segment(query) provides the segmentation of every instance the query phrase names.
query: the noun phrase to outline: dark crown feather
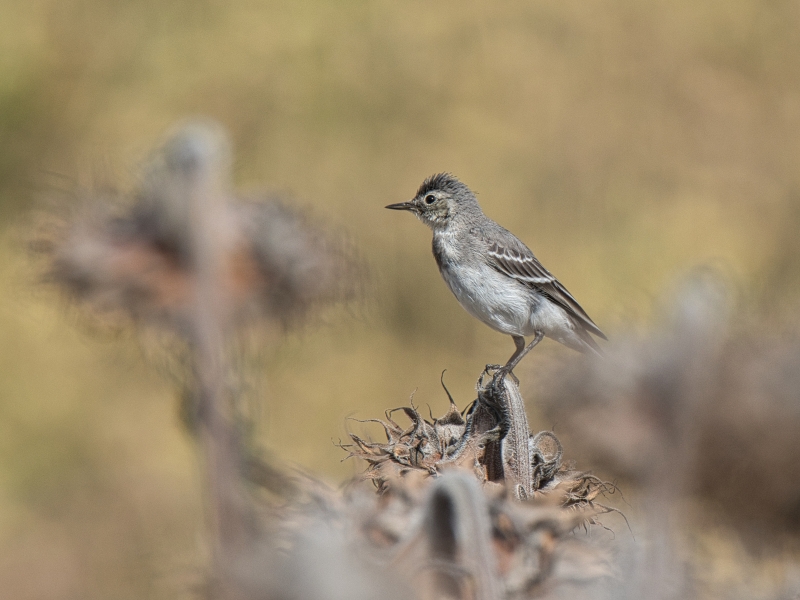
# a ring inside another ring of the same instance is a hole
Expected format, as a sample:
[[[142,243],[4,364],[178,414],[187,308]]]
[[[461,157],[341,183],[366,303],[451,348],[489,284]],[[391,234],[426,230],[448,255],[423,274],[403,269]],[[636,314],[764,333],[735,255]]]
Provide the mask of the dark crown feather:
[[[425,179],[419,188],[416,194],[417,197],[437,190],[449,192],[454,194],[461,192],[471,193],[468,187],[457,179],[456,177],[449,173],[438,173]]]

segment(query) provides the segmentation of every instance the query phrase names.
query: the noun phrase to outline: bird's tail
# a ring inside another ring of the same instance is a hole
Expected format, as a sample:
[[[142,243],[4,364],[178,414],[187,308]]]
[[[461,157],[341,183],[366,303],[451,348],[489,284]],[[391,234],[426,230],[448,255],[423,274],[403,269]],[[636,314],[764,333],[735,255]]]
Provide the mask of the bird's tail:
[[[583,328],[580,324],[576,324],[574,331],[577,339],[574,339],[574,344],[565,344],[581,353],[593,353],[599,356],[604,356],[604,354],[600,347],[587,329]]]

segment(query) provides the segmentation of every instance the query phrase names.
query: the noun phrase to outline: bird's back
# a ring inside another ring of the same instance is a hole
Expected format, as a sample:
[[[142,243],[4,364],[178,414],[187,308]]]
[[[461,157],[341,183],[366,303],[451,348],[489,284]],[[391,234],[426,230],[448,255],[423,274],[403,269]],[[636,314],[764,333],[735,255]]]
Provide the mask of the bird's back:
[[[585,342],[595,350],[599,350],[588,332],[606,339],[606,337],[572,295],[541,263],[527,246],[511,232],[491,219],[485,216],[470,227],[468,239],[462,240],[462,244],[477,254],[481,254],[494,269],[527,286],[533,291],[542,295],[565,311],[574,323],[578,333]]]

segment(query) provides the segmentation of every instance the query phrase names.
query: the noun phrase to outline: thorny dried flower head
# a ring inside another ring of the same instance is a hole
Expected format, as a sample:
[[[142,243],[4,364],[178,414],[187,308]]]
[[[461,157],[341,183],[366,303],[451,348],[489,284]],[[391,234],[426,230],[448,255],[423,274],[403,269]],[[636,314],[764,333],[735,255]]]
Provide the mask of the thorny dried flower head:
[[[248,598],[296,598],[369,600],[376,598],[492,600],[552,597],[549,592],[572,583],[598,582],[612,574],[607,543],[601,536],[581,535],[581,526],[600,511],[589,507],[566,509],[544,494],[521,503],[504,493],[501,485],[482,486],[470,468],[452,467],[434,478],[416,470],[394,480],[385,492],[379,495],[356,482],[342,494],[307,479],[302,484],[304,500],[283,505],[271,515],[269,534],[260,553],[248,553],[244,574],[253,592]]]
[[[217,124],[201,121],[180,126],[148,160],[136,189],[119,199],[93,198],[88,201],[80,214],[54,228],[38,248],[45,248],[49,259],[49,278],[98,315],[125,314],[142,323],[160,323],[182,332],[187,325],[200,269],[211,269],[228,323],[250,322],[261,317],[284,322],[303,316],[315,305],[354,297],[362,269],[358,255],[346,239],[314,224],[298,210],[275,199],[255,196],[245,199],[235,194],[230,183],[231,153],[224,131]]]
[[[517,417],[509,407],[508,398],[518,393],[517,383],[503,377],[500,387],[496,376],[488,385],[480,379],[478,398],[461,413],[451,396],[449,410],[443,417],[426,420],[414,405],[386,411],[385,420],[369,419],[364,421],[380,424],[387,438],[385,442],[366,440],[354,433],[349,434],[353,444],[342,444],[349,456],[364,460],[368,465],[361,478],[374,482],[379,492],[384,493],[399,479],[414,473],[437,477],[446,471],[455,468],[471,470],[482,484],[508,484],[521,481],[520,470],[530,474],[522,495],[512,488],[515,496],[523,500],[546,492],[557,498],[563,506],[593,507],[599,495],[616,491],[613,486],[588,473],[578,471],[569,463],[563,461],[563,449],[557,437],[550,430],[531,434],[525,421],[525,433],[520,448],[515,447],[510,432]],[[402,427],[393,416],[399,410],[410,420],[410,426]],[[598,509],[609,510],[599,504]]]
[[[449,393],[450,408],[442,418],[424,419],[414,405],[387,411],[384,419],[367,420],[381,425],[387,441],[369,441],[351,432],[352,443],[341,446],[352,456],[364,460],[368,465],[360,480],[372,481],[379,492],[373,503],[362,509],[364,537],[389,556],[422,598],[521,598],[541,596],[558,582],[595,580],[609,574],[608,553],[575,538],[575,529],[599,523],[596,518],[613,510],[597,502],[602,494],[613,493],[616,488],[563,462],[563,448],[555,435],[547,430],[531,436],[525,421],[521,437],[515,423],[521,403],[516,382],[499,374],[487,379],[485,372],[479,381],[478,398],[461,413]],[[404,414],[411,424],[405,428],[395,418],[397,412]]]

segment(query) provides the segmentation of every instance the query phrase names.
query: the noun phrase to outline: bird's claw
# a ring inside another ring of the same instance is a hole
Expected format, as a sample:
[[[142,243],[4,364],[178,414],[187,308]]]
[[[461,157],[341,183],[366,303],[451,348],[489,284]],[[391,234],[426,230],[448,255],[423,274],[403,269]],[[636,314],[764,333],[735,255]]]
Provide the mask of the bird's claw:
[[[516,385],[519,385],[519,380],[513,372],[513,367],[509,367],[507,365],[500,368],[495,375],[495,376],[499,384],[506,376],[510,376]]]
[[[483,372],[482,377],[488,375],[490,371],[494,371],[493,379],[493,385],[496,385],[501,382],[507,376],[511,376],[514,382],[518,385],[520,382],[512,370],[514,366],[494,364],[487,364]]]

